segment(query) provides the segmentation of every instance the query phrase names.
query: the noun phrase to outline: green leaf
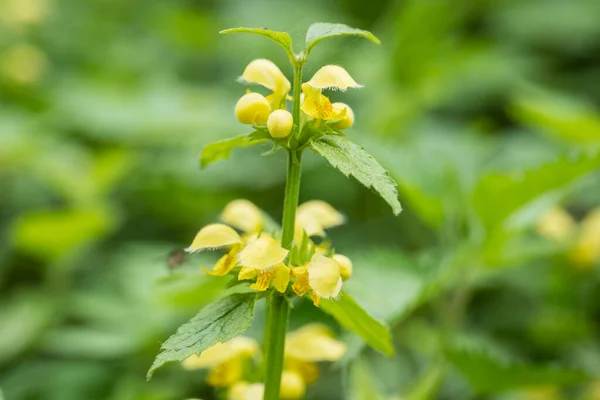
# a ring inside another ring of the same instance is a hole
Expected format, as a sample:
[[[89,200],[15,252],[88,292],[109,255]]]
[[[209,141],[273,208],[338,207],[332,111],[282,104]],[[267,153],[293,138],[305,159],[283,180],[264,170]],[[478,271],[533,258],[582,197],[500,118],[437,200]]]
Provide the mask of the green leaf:
[[[517,211],[527,211],[526,206],[532,205],[536,202],[561,196],[566,189],[578,179],[600,167],[600,151],[591,153],[585,152],[560,158],[553,162],[545,164],[534,170],[518,171],[509,174],[492,172],[486,175],[480,180],[474,192],[474,206],[482,221],[487,228],[492,228],[514,224],[516,220],[508,221],[512,217],[517,217]]]
[[[201,154],[200,161],[201,167],[204,168],[213,163],[222,159],[228,159],[234,149],[238,147],[249,147],[264,142],[266,138],[260,136],[261,131],[258,130],[248,135],[242,135],[227,139],[207,144],[203,149]]]
[[[281,32],[260,28],[254,28],[240,27],[238,28],[232,28],[220,31],[219,34],[242,33],[257,34],[266,37],[280,45],[286,52],[292,61],[294,60],[294,56],[292,46],[292,40],[289,34],[285,32]]]
[[[318,43],[322,40],[327,38],[341,36],[356,36],[364,38],[380,45],[380,40],[369,31],[353,28],[343,24],[333,23],[314,23],[309,28],[306,37],[307,53]]]
[[[234,294],[223,298],[205,307],[192,319],[178,328],[175,334],[168,338],[161,346],[161,352],[157,355],[147,375],[148,380],[156,370],[168,362],[181,361],[194,354],[199,354],[208,348],[220,342],[225,342],[239,335],[249,328],[254,316],[254,307],[256,299],[256,294],[251,294]]]
[[[532,365],[521,363],[515,363],[504,360],[480,350],[460,348],[452,348],[446,352],[447,359],[451,361],[466,378],[472,386],[474,390],[480,394],[498,392],[516,388],[543,385],[555,385],[559,386],[583,383],[591,379],[584,371],[555,366],[541,365]]]
[[[369,154],[361,147],[342,136],[337,136],[329,135],[311,143],[311,148],[318,153],[327,159],[331,165],[341,171],[344,175],[348,176],[352,175],[361,183],[368,188],[372,188],[376,192],[391,206],[395,215],[399,214],[402,210],[398,197],[396,184],[387,171]]]
[[[370,316],[351,296],[343,292],[338,300],[329,300],[325,299],[321,300],[320,307],[323,311],[332,316],[345,328],[355,333],[376,350],[386,355],[390,356],[394,354],[394,348],[391,339],[391,334],[387,325]]]

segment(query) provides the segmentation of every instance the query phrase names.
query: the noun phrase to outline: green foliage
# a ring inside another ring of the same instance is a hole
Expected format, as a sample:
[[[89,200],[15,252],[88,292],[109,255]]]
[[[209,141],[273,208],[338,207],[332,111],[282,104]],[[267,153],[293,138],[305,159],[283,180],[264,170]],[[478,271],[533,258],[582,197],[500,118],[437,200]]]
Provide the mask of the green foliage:
[[[254,306],[256,299],[256,293],[248,294],[234,294],[216,301],[203,308],[197,315],[188,322],[177,329],[177,332],[167,339],[161,346],[161,351],[157,356],[148,373],[147,378],[151,377],[154,372],[165,364],[174,361],[181,361],[194,354],[198,354],[217,343],[229,340],[239,335],[249,328],[254,316]]]
[[[509,227],[514,220],[510,218],[535,201],[560,199],[571,184],[600,167],[600,152],[594,151],[589,152],[585,151],[559,158],[555,161],[530,170],[518,171],[508,174],[493,172],[483,176],[474,191],[474,205],[484,225],[489,228]]]
[[[353,28],[343,24],[335,23],[323,23],[319,22],[311,25],[308,30],[306,36],[306,52],[309,53],[316,44],[325,39],[328,38],[340,36],[352,36],[361,37],[371,41],[377,44],[380,44],[380,40],[374,36],[371,32],[364,30]]]
[[[583,371],[570,369],[554,366],[544,366],[502,361],[489,354],[475,350],[454,348],[445,353],[447,357],[467,379],[476,391],[481,394],[499,392],[521,387],[528,387],[548,385],[572,385],[590,381],[588,374]]]
[[[351,296],[342,291],[340,298],[335,300],[321,300],[320,308],[324,311],[332,316],[345,328],[355,333],[374,349],[386,355],[390,356],[394,353],[394,349],[391,339],[391,334],[387,325],[371,317]]]
[[[391,178],[386,170],[370,155],[361,147],[342,136],[327,136],[312,142],[310,146],[316,152],[328,160],[331,165],[336,168],[346,176],[352,176],[365,186],[372,189],[380,195],[392,208],[395,215],[399,214],[402,210],[399,200],[395,182]]]
[[[292,46],[292,40],[290,36],[287,32],[280,32],[274,31],[264,28],[250,28],[240,27],[238,28],[232,28],[220,31],[219,33],[223,34],[240,33],[246,33],[260,35],[266,37],[271,40],[278,44],[285,50],[287,54],[290,58],[290,60],[294,60],[294,56]]]
[[[259,135],[263,131],[256,131],[246,135],[241,135],[231,138],[207,144],[203,149],[200,158],[200,164],[202,168],[206,167],[213,163],[223,159],[228,159],[234,149],[240,147],[247,147],[262,143],[266,140]]]

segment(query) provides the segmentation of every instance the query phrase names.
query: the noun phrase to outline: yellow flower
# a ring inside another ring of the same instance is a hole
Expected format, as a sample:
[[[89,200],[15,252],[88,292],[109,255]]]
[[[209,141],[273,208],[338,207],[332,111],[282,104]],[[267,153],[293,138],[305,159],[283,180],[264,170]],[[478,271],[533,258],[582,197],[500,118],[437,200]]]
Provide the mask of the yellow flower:
[[[346,110],[345,115],[341,121],[334,126],[335,128],[340,130],[349,128],[353,125],[355,117],[352,110],[346,103],[337,102],[332,104],[333,110]]]
[[[578,266],[586,268],[593,267],[600,259],[600,208],[597,208],[589,213],[583,220],[580,225],[580,229],[576,244],[570,254],[571,258]]]
[[[295,331],[288,333],[286,337],[285,350],[285,354],[286,360],[291,359],[309,362],[336,361],[340,359],[347,351],[347,346],[343,343],[335,339],[332,331],[326,325],[315,323],[306,325]]]
[[[243,199],[238,199],[230,202],[224,209],[220,217],[222,221],[245,232],[257,232],[261,230],[264,222],[264,218],[260,209],[250,201]]]
[[[285,110],[274,110],[269,116],[267,123],[267,127],[269,132],[272,137],[277,138],[283,138],[289,135],[292,129],[293,125],[293,116],[289,111]]]
[[[186,369],[191,370],[210,368],[211,369],[207,379],[209,384],[216,387],[227,387],[242,379],[244,362],[254,356],[258,352],[259,348],[258,344],[253,339],[243,336],[239,336],[224,343],[219,343],[207,349],[199,355],[193,355],[189,357],[182,362],[182,366]]]
[[[242,267],[238,276],[238,280],[244,280],[257,278],[256,282],[249,287],[259,291],[264,291],[268,289],[272,283],[276,290],[278,290],[281,294],[285,292],[289,283],[291,274],[291,269],[284,264],[280,264],[275,267],[265,271],[262,271],[248,267]]]
[[[304,230],[308,236],[325,236],[325,229],[331,228],[343,224],[346,218],[329,204],[320,200],[311,200],[300,205],[297,211],[296,224],[299,229],[304,229]],[[301,231],[296,233],[301,235]]]
[[[212,224],[204,227],[197,233],[190,246],[186,248],[186,252],[196,252],[208,249],[213,249],[242,243],[242,239],[236,231],[227,225],[221,224]]]
[[[302,376],[298,371],[294,370],[284,370],[282,374],[280,392],[280,398],[284,400],[293,400],[300,399],[304,396],[306,389],[306,384]]]
[[[305,386],[316,381],[319,374],[319,369],[315,362],[330,361],[337,361],[347,352],[347,345],[334,339],[332,331],[324,325],[320,324],[310,324],[287,334],[284,355],[284,372],[282,376],[281,389],[280,394],[282,399],[292,400],[301,398],[305,391]]]
[[[568,212],[562,208],[557,207],[549,210],[544,214],[538,222],[536,227],[539,234],[544,237],[559,242],[566,242],[571,238],[576,228],[576,223]]]
[[[338,89],[344,91],[350,88],[359,88],[363,86],[354,81],[354,80],[344,68],[336,65],[326,65],[317,71],[310,80],[305,83],[316,89]]]
[[[249,242],[239,254],[238,258],[239,262],[242,266],[257,270],[263,272],[270,268],[282,263],[286,257],[289,251],[281,247],[280,242],[265,234],[262,234],[261,236]]]
[[[241,381],[234,384],[228,391],[227,400],[262,400],[264,395],[264,385],[260,383],[250,383],[245,381]]]
[[[302,296],[310,292],[311,297],[315,306],[318,306],[321,298],[334,298],[338,296],[342,287],[341,268],[338,262],[333,259],[318,253],[317,252],[305,266],[292,268],[292,272],[295,278],[295,283],[291,286],[298,296]]]
[[[264,125],[266,122],[271,111],[271,107],[268,100],[265,97],[258,93],[247,93],[238,100],[235,107],[235,114],[237,119],[243,124],[258,125]]]
[[[346,280],[350,278],[353,272],[353,266],[352,262],[348,257],[341,254],[335,254],[333,257],[334,260],[337,261],[340,266],[340,270],[342,279]]]
[[[304,94],[304,100],[301,105],[301,110],[309,116],[316,119],[329,120],[339,120],[343,119],[346,113],[346,109],[339,110],[334,108],[328,97],[322,94],[320,89],[317,89],[311,86],[307,82],[302,85],[302,90]]]
[[[263,86],[274,92],[266,97],[270,104],[273,110],[281,108],[283,102],[291,88],[291,84],[282,72],[274,63],[269,60],[263,59],[256,59],[249,63],[240,78],[241,81],[249,83],[255,83]]]

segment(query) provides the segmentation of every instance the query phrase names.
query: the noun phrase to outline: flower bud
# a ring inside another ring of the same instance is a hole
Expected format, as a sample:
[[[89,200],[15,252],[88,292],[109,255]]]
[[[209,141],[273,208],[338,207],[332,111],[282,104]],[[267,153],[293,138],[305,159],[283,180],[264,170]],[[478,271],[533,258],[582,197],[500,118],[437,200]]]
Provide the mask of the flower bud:
[[[243,124],[258,125],[264,125],[268,118],[271,110],[269,101],[265,97],[258,93],[248,93],[241,97],[236,104],[235,109],[235,114],[238,120]]]
[[[338,123],[335,126],[336,129],[345,129],[349,128],[353,125],[355,117],[353,112],[351,108],[347,104],[338,102],[332,104],[333,110],[337,112],[341,112],[345,107],[346,111],[344,118]]]
[[[284,370],[281,377],[280,398],[286,400],[293,400],[300,399],[304,396],[306,385],[300,374],[294,371],[286,371]]]
[[[350,259],[346,256],[339,254],[335,254],[333,257],[334,260],[337,261],[340,266],[340,274],[343,280],[346,280],[350,278],[352,274],[353,270],[353,265]]]
[[[286,110],[280,109],[272,112],[269,116],[267,122],[267,127],[271,136],[275,138],[283,138],[289,135],[292,129],[293,125],[293,117],[291,113]]]

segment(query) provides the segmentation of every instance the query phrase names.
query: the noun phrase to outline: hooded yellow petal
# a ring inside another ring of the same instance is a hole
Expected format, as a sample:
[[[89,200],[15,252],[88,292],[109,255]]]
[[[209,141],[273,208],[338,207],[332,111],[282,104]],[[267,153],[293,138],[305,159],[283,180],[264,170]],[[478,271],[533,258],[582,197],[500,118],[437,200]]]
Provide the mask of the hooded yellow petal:
[[[343,343],[335,339],[332,332],[327,326],[320,324],[308,324],[297,330],[289,333],[286,337],[285,352],[286,359],[300,360],[308,362],[335,361],[339,360],[347,351],[347,346]]]
[[[242,199],[232,201],[226,205],[220,217],[222,221],[245,232],[253,232],[260,231],[262,228],[264,219],[262,213],[258,207],[248,200]]]
[[[266,59],[255,59],[247,65],[240,79],[243,82],[259,84],[269,89],[274,92],[287,93],[291,88],[291,84],[279,68],[272,62]]]
[[[200,355],[193,355],[184,360],[182,364],[185,369],[191,370],[215,367],[227,361],[237,358],[249,358],[258,352],[259,347],[257,342],[251,338],[243,336],[239,336],[223,343],[218,343],[202,352]]]
[[[239,261],[242,266],[246,266],[251,268],[255,268],[263,271],[283,262],[289,251],[281,247],[280,242],[267,235],[263,235],[258,238],[249,242],[239,255]]]
[[[244,381],[240,381],[231,386],[228,392],[227,396],[227,400],[262,400],[264,395],[264,385],[260,383],[249,383]]]
[[[207,249],[213,249],[230,245],[242,243],[242,239],[236,231],[227,225],[221,224],[212,224],[206,226],[199,231],[196,235],[190,246],[184,250],[191,252],[195,252]]]
[[[334,260],[337,261],[340,266],[340,273],[343,280],[346,280],[350,278],[353,272],[353,266],[352,262],[348,257],[341,254],[335,254],[333,257]]]
[[[345,221],[345,217],[326,202],[319,200],[313,200],[303,203],[298,207],[297,216],[297,223],[306,231],[307,235],[311,236],[315,235],[320,236],[324,236],[324,230],[333,227],[343,224]]]
[[[342,287],[341,269],[339,263],[333,259],[319,254],[315,254],[307,265],[309,284],[315,294],[324,298],[332,298],[338,296]]]
[[[359,88],[363,86],[354,81],[354,80],[344,68],[336,65],[326,65],[317,71],[310,80],[305,83],[316,89],[335,89],[346,90],[349,88]]]
[[[238,280],[247,280],[255,278],[257,275],[259,270],[252,268],[243,266],[240,270],[239,274],[238,275]]]
[[[282,374],[281,380],[280,395],[280,399],[285,400],[295,400],[300,399],[304,396],[306,389],[306,384],[301,374],[294,370],[284,370]]]

